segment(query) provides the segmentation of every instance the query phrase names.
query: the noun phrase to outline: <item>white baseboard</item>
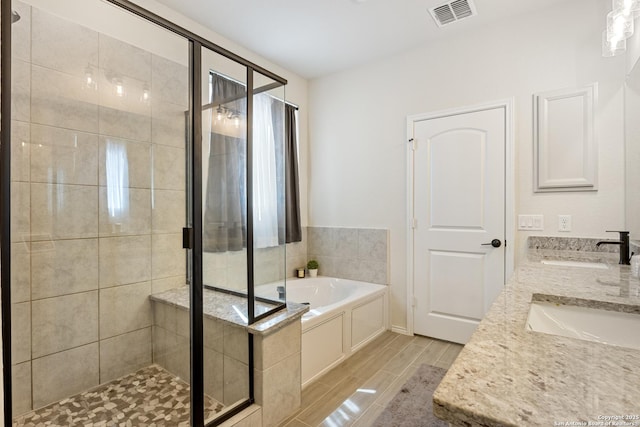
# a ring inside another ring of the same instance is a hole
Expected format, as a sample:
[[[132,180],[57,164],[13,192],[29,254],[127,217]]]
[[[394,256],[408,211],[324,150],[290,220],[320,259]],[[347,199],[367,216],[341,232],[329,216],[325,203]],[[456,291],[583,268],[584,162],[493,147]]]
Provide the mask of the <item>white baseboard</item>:
[[[392,326],[391,331],[397,333],[405,335],[411,335],[413,334],[409,334],[407,328],[405,327]]]

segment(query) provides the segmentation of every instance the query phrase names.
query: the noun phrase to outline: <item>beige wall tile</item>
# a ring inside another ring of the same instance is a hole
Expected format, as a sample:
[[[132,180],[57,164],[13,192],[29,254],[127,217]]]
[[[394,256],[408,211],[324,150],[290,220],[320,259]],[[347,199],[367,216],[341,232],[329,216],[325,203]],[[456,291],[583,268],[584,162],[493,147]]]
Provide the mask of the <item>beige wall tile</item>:
[[[153,279],[186,275],[186,252],[182,246],[182,233],[178,234],[168,234],[152,235],[152,277]]]
[[[183,337],[190,338],[190,311],[180,308],[176,308],[176,333]]]
[[[144,120],[145,124],[145,129],[135,129],[129,128],[127,130],[137,132],[134,134],[125,134],[119,133],[113,134],[125,137],[147,141],[150,139],[150,127],[151,123],[150,118],[151,113],[150,100],[142,100],[143,91],[146,87],[147,94],[150,94],[148,81],[137,79],[123,74],[109,68],[101,68],[99,76],[98,87],[101,111],[112,112],[128,113],[127,120]],[[120,132],[127,128],[118,128]],[[144,137],[140,139],[142,132],[144,132]]]
[[[185,286],[186,282],[186,276],[176,276],[172,277],[158,279],[152,279],[152,294],[163,292],[167,290],[179,288]]]
[[[99,384],[99,357],[98,342],[41,358],[33,360],[33,403],[35,409],[48,404],[87,390]]]
[[[106,238],[99,239],[99,254],[100,276],[99,282],[101,288],[123,285],[145,281],[148,281],[151,277],[151,237],[147,235],[145,236],[130,236]]]
[[[151,135],[151,122],[150,113],[145,112],[143,113],[130,112],[125,109],[130,107],[125,104],[119,108],[103,107],[99,107],[99,133],[102,135],[108,135],[117,138],[121,138],[134,141],[149,142]]]
[[[32,64],[31,71],[32,76],[31,85],[31,121],[35,124],[42,124],[94,133],[98,132],[98,93],[93,90],[83,90],[84,76],[71,75]],[[65,57],[57,51],[56,56]]]
[[[153,318],[153,325],[162,328],[168,332],[176,333],[177,317],[177,309],[175,306],[161,302],[155,301],[151,301]]]
[[[255,368],[261,370],[265,370],[291,355],[301,351],[301,322],[297,321],[288,325],[269,335],[265,336],[254,336],[255,360]]]
[[[11,333],[11,350],[12,358],[11,363],[16,364],[30,360],[31,356],[31,307],[30,302],[11,304],[11,320],[12,324]]]
[[[75,240],[61,240],[37,242],[32,243],[31,263],[32,273],[32,296],[33,300],[93,290],[98,289],[98,239],[77,239]]]
[[[223,363],[224,358],[222,354],[214,350],[206,348],[204,350],[204,380],[205,394],[220,402],[222,402],[224,398],[224,392],[223,387],[224,379],[223,374],[224,370]]]
[[[111,189],[112,193],[111,195],[115,200],[111,202],[112,206],[109,206],[109,187],[100,187],[99,192],[100,196],[99,203],[99,233],[101,237],[106,236],[138,235],[143,234],[150,234],[151,230],[151,190],[147,189],[127,188],[124,194],[121,189],[115,188]],[[122,195],[121,199],[118,195]]]
[[[161,366],[165,369],[173,373],[168,366],[169,355],[177,349],[177,336],[174,332],[170,332],[155,325],[152,328],[152,356],[153,362]]]
[[[79,76],[84,76],[85,67],[89,64],[98,66],[98,33],[80,25],[52,15],[37,8],[33,8],[32,14],[32,59],[33,63],[52,69]]]
[[[243,327],[235,326],[228,324],[224,324],[224,354],[243,363],[248,364],[248,332]]]
[[[16,11],[20,16],[20,24],[16,23],[12,26],[12,57],[26,61],[31,61],[31,7],[19,1],[12,1],[12,9]]]
[[[184,107],[188,106],[189,94],[188,84],[189,80],[188,68],[186,64],[182,65],[153,54],[152,59],[152,92],[155,100],[173,103]]]
[[[147,143],[128,140],[121,137],[110,137],[100,136],[99,155],[99,185],[104,186],[111,185],[107,179],[107,152],[112,153],[117,159],[119,155],[126,155],[126,171],[128,179],[128,184],[124,187],[147,188],[151,188],[151,145]],[[118,174],[116,174],[116,183],[117,179]]]
[[[274,426],[298,409],[300,407],[301,385],[301,354],[297,353],[288,357],[265,371],[255,369],[255,380],[256,402],[262,406],[263,412],[263,426]]]
[[[383,229],[358,229],[358,257],[362,259],[369,259],[386,263],[388,258],[388,231]]]
[[[154,188],[158,189],[185,190],[185,149],[159,145],[153,145],[153,170]]]
[[[31,243],[25,242],[21,242],[19,243],[13,243],[11,247],[11,273],[11,299],[13,303],[24,302],[30,300],[31,288],[31,260],[30,249]]]
[[[100,341],[100,382],[103,383],[133,372],[152,363],[151,326],[143,329],[135,331]]]
[[[11,240],[14,242],[28,241],[31,237],[31,220],[30,209],[31,205],[30,196],[30,184],[21,182],[13,182],[11,185]]]
[[[11,148],[11,181],[21,181],[26,182],[30,180],[30,163],[31,141],[31,136],[30,127],[28,123],[12,120],[11,125],[11,139],[12,143]]]
[[[175,233],[182,232],[182,228],[186,226],[186,203],[184,190],[154,190],[153,195],[154,204],[152,214],[153,233]]]
[[[248,398],[249,396],[249,377],[248,366],[229,356],[224,356],[224,368],[223,372],[224,378],[224,394],[223,405],[229,405]]]
[[[28,412],[32,409],[31,390],[31,361],[12,366],[12,399],[13,415],[14,417],[24,413]]]
[[[32,302],[32,354],[34,358],[58,352],[93,342],[98,340],[98,291],[82,293],[39,300]]]
[[[24,122],[29,122],[31,118],[31,79],[29,78],[31,74],[31,65],[27,62],[16,59],[12,60],[11,111],[12,120],[18,120]]]
[[[98,135],[48,126],[31,125],[31,182],[97,185],[98,159]]]
[[[99,64],[100,68],[112,71],[122,76],[127,76],[139,80],[151,83],[151,53],[103,34],[99,34]]]
[[[148,297],[151,291],[151,282],[143,282],[134,284],[115,287],[100,290],[100,338],[103,339],[139,329],[151,326],[152,318],[150,301]]]
[[[170,342],[175,343],[175,344],[172,348],[170,347],[166,357],[167,369],[186,382],[190,382],[190,358],[189,341],[187,338],[171,333],[167,333],[173,335],[174,338],[170,338]]]
[[[239,414],[233,417],[221,424],[221,427],[262,427],[262,413],[261,409],[259,405],[253,405],[243,411]]]
[[[224,324],[220,321],[209,317],[205,317],[203,326],[204,344],[205,348],[211,349],[216,351],[223,354],[224,348]]]
[[[185,130],[186,119],[185,115],[186,107],[167,102],[158,101],[152,97],[151,113],[152,121],[152,143],[171,146],[184,149],[186,145],[186,128]]]
[[[331,255],[338,257],[357,257],[358,253],[358,230],[351,228],[335,228],[333,232],[334,246],[335,244],[335,252]]]
[[[32,240],[87,238],[97,237],[98,229],[98,188],[90,186],[55,184],[31,184],[31,216]]]

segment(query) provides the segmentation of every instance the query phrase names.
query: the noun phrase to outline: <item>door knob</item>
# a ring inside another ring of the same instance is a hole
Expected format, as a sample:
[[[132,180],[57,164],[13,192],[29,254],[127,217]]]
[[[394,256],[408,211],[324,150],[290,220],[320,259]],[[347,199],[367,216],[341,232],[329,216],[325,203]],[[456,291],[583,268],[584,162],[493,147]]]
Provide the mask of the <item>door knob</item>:
[[[501,240],[497,239],[493,239],[490,243],[485,243],[480,245],[490,245],[495,248],[497,248],[501,246]]]

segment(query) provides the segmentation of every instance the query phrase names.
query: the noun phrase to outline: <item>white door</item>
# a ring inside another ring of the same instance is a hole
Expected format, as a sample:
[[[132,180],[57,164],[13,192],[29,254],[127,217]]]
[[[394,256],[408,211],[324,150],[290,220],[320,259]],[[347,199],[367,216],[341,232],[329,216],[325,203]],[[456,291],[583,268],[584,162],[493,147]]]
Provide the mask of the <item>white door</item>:
[[[414,332],[418,334],[460,343],[466,343],[495,298],[503,288],[505,279],[505,184],[506,108],[498,107],[489,109],[414,121],[413,134],[416,149],[414,155],[414,217],[416,221],[414,231]]]

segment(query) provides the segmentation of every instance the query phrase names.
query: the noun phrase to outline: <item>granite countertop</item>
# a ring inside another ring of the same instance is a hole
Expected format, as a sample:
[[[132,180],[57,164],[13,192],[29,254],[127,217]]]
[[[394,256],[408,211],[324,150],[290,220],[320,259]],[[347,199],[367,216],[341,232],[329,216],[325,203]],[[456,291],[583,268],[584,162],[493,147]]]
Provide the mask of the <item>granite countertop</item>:
[[[267,335],[272,333],[292,322],[300,320],[304,314],[309,310],[309,306],[288,301],[285,308],[249,326],[246,315],[248,307],[246,298],[222,292],[218,292],[208,289],[203,290],[203,312],[205,316],[232,324],[245,327],[251,333],[255,335]],[[151,300],[168,304],[182,309],[189,310],[190,305],[188,285],[182,287],[151,295]],[[255,301],[255,312],[259,315],[272,309],[276,306]]]
[[[640,416],[640,350],[609,345],[524,330],[532,299],[640,313],[640,281],[630,275],[630,266],[618,266],[618,254],[538,249],[529,249],[526,260],[518,268],[450,369],[433,396],[434,414],[456,426],[543,426],[566,425],[606,425],[606,416]],[[607,262],[609,269],[601,270],[587,268],[544,265],[539,261],[544,258]],[[640,426],[640,418],[624,420],[627,424],[608,424]]]

